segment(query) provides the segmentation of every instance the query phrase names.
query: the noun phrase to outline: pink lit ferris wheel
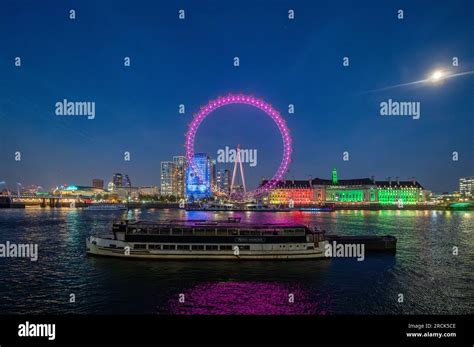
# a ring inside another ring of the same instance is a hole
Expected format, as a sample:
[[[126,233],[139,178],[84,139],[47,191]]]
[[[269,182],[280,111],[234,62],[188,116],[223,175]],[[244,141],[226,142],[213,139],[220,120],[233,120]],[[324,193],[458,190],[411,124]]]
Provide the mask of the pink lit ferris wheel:
[[[279,181],[283,180],[284,176],[288,169],[291,158],[292,147],[290,134],[285,121],[281,116],[279,112],[268,103],[261,99],[252,96],[239,94],[228,94],[227,96],[219,97],[215,100],[211,100],[208,104],[200,108],[199,112],[195,114],[193,119],[189,126],[185,141],[186,153],[186,157],[189,165],[197,176],[201,176],[199,168],[193,162],[195,152],[194,151],[195,136],[197,131],[203,120],[215,110],[221,107],[232,104],[248,104],[261,110],[273,120],[279,129],[283,143],[283,153],[281,162],[274,176],[263,185],[259,186],[256,190],[243,193],[231,196],[233,199],[238,200],[251,199],[266,193],[270,189],[274,188]]]

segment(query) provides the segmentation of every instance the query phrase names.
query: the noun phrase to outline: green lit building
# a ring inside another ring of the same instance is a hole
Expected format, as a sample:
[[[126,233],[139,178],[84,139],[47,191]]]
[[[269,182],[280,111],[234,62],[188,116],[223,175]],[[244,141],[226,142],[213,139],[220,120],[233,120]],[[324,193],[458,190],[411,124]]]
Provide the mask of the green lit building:
[[[398,180],[376,181],[373,177],[369,178],[347,179],[338,179],[337,169],[333,169],[331,179],[325,179],[317,178],[307,181],[302,181],[288,180],[280,183],[263,198],[264,202],[272,204],[284,205],[293,200],[295,205],[305,205],[327,203],[335,203],[339,205],[371,204],[392,205],[399,205],[397,206],[420,204],[426,201],[427,192],[417,180],[402,181]],[[267,183],[264,180],[262,184]]]
[[[380,204],[405,204],[410,205],[426,202],[426,196],[424,188],[416,181],[400,181],[376,181],[376,188],[377,196],[376,201]]]
[[[336,169],[333,169],[331,179],[324,179],[316,178],[312,180],[312,184],[314,191],[314,202],[321,202],[346,203],[367,203],[390,204],[415,204],[424,202],[426,198],[424,189],[416,180],[406,181],[395,180],[377,181],[373,178],[345,179],[339,179],[337,173]]]

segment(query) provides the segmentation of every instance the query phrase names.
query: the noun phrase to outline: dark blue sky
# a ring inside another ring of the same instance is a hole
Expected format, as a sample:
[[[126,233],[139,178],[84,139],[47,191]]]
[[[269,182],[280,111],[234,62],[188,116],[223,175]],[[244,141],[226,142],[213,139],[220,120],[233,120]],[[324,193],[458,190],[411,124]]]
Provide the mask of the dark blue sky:
[[[407,87],[371,93],[364,91],[422,79],[435,68],[445,67],[457,72],[474,70],[474,1],[464,1],[227,1],[82,1],[1,1],[0,9],[0,181],[42,184],[46,188],[62,183],[90,185],[92,178],[110,179],[114,172],[128,173],[134,185],[159,185],[159,163],[183,152],[184,134],[193,113],[210,99],[231,92],[249,93],[263,98],[282,112],[292,132],[294,153],[288,178],[329,177],[332,168],[337,167],[341,178],[367,177],[374,175],[376,179],[416,177],[424,186],[435,191],[456,190],[459,177],[474,175],[474,97],[474,75],[452,78],[439,85]],[[249,107],[236,105],[218,111],[205,121],[197,136],[195,152],[208,151],[215,158],[217,149],[237,145],[258,150],[258,165],[246,171],[252,186],[263,176],[271,176],[280,162],[281,144],[276,127],[264,114]],[[380,116],[379,103],[390,98],[399,101],[421,102],[421,118]],[[97,118],[55,116],[54,104],[66,98],[71,101],[95,101]],[[180,8],[186,9],[186,20],[178,20],[177,15]],[[14,151],[22,151],[22,162],[14,162]],[[123,151],[131,151],[131,162],[123,162]],[[76,9],[76,20],[68,19],[68,9]],[[180,103],[186,104],[186,115],[177,114]],[[287,10],[295,9],[295,20],[288,21]],[[22,58],[21,69],[13,66],[16,55]],[[452,56],[459,57],[459,68],[451,67]],[[397,20],[397,9],[404,9],[405,20]],[[131,67],[123,67],[124,56],[131,56]],[[343,56],[350,56],[350,67],[342,67]],[[287,115],[289,103],[295,104],[295,114]],[[240,57],[241,67],[233,67],[234,56]],[[459,161],[452,162],[452,151],[459,151]],[[343,151],[350,152],[350,161],[342,161]]]

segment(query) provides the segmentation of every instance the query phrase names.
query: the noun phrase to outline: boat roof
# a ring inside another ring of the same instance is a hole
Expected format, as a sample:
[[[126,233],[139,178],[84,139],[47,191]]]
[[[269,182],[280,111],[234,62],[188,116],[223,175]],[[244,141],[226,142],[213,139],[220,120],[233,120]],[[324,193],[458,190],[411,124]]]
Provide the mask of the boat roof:
[[[178,226],[195,227],[217,226],[221,227],[236,228],[242,229],[242,228],[265,229],[276,228],[274,227],[283,228],[306,228],[307,226],[302,224],[288,223],[241,223],[240,221],[218,220],[161,220],[155,221],[143,220],[138,221],[128,221],[128,225],[149,226],[155,225],[158,226],[167,226],[165,227],[173,226],[180,227]],[[127,222],[126,220],[122,220],[117,223],[123,224]]]

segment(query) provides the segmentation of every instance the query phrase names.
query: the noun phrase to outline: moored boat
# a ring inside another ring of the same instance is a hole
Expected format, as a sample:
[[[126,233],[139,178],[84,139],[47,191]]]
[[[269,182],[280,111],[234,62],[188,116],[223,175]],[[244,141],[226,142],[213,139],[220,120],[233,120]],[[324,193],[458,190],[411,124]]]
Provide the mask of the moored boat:
[[[91,211],[116,211],[127,210],[127,208],[125,205],[121,204],[94,204],[84,207],[84,210]]]
[[[326,258],[324,254],[325,246],[324,233],[299,224],[277,224],[273,223],[255,224],[240,223],[240,218],[230,218],[224,221],[189,220],[161,221],[131,221],[125,220],[113,223],[112,234],[105,237],[90,236],[86,241],[87,254],[129,258],[156,259],[198,259],[221,260],[239,259],[246,260],[281,259],[301,259]]]

